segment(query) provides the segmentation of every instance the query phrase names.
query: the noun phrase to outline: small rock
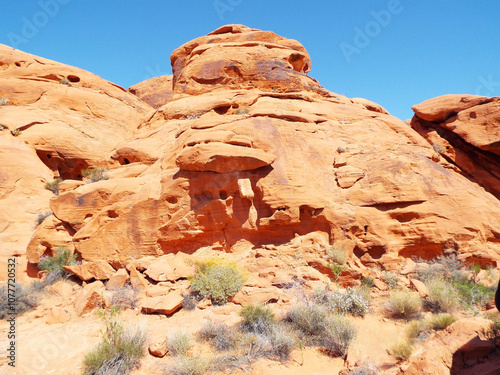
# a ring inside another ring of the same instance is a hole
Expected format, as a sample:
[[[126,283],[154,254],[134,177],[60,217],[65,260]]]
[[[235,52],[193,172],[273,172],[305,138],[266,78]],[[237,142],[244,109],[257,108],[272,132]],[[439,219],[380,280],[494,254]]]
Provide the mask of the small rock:
[[[101,296],[104,285],[101,281],[96,281],[86,285],[80,292],[77,296],[75,304],[75,310],[78,316],[81,316],[91,311],[98,306],[103,301]]]
[[[164,339],[150,344],[148,349],[150,354],[155,357],[162,358],[166,355],[168,351],[167,344],[165,339]]]

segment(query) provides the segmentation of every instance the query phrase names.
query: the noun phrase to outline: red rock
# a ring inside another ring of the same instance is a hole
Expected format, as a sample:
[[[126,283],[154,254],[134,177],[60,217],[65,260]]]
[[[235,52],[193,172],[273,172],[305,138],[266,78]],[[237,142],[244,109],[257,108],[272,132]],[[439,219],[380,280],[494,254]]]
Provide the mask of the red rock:
[[[60,324],[68,322],[71,318],[72,317],[70,312],[66,309],[59,307],[55,306],[50,309],[47,316],[46,323],[50,325],[51,324]]]
[[[427,287],[425,285],[422,281],[415,279],[410,279],[410,281],[411,285],[415,288],[421,297],[427,297],[428,293]]]
[[[79,265],[69,266],[64,266],[65,270],[75,275],[82,280],[87,281],[94,279],[97,280],[107,280],[112,277],[115,271],[107,262],[103,261],[99,261],[95,262],[90,262]]]
[[[126,269],[119,269],[111,276],[106,284],[106,289],[109,290],[115,290],[123,288],[130,280],[130,278]]]
[[[104,284],[100,281],[96,281],[86,285],[78,294],[76,298],[75,305],[75,310],[77,315],[81,316],[92,311],[96,307],[103,303],[101,296],[104,286]]]
[[[48,288],[49,291],[58,295],[63,298],[67,299],[74,295],[74,291],[73,287],[70,283],[61,280],[55,283],[49,287]]]
[[[182,278],[186,279],[194,274],[195,267],[189,256],[183,253],[177,253],[175,256],[170,254],[159,258],[150,265],[144,273],[153,280],[158,281],[176,281]]]
[[[176,162],[181,169],[189,171],[210,171],[222,173],[251,170],[270,165],[276,158],[276,157],[261,150],[215,142],[204,145],[198,144],[192,147],[186,148],[177,158]]]
[[[164,296],[154,297],[150,297],[146,298],[141,301],[142,312],[148,314],[157,313],[165,315],[169,315],[181,308],[184,299],[181,291],[177,290],[178,291],[173,291],[168,294]]]
[[[171,100],[173,93],[172,81],[173,77],[172,75],[167,75],[165,76],[154,77],[129,87],[128,91],[135,95],[140,99],[148,104],[153,108],[157,109],[168,103]]]
[[[260,288],[244,287],[234,295],[234,296],[230,298],[230,302],[241,305],[256,304],[263,304],[271,302],[275,302],[279,301],[282,293],[278,288],[274,287]]]
[[[128,268],[128,269],[130,273],[130,282],[133,288],[139,290],[149,287],[149,283],[142,274],[138,271],[137,271],[135,267],[130,267],[132,268]]]
[[[162,358],[166,355],[168,351],[166,339],[162,339],[162,340],[157,341],[150,344],[148,348],[150,354],[155,357]]]

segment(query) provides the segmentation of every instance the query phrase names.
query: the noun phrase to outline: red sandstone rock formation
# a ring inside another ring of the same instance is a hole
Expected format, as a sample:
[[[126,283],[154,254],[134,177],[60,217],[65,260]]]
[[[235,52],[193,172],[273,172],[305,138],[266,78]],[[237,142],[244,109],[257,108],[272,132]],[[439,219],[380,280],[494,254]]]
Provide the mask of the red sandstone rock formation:
[[[376,104],[362,99],[350,99],[330,92],[306,75],[311,66],[309,55],[300,43],[267,32],[231,24],[183,45],[172,53],[173,95],[156,110],[124,90],[89,73],[1,46],[0,95],[8,98],[12,105],[0,107],[0,123],[10,130],[22,129],[17,139],[4,130],[0,132],[0,142],[15,144],[24,141],[23,147],[44,172],[34,185],[41,200],[36,204],[45,210],[50,193],[43,189],[44,180],[63,176],[59,196],[52,195],[49,205],[54,214],[34,231],[23,234],[29,262],[35,262],[62,242],[79,253],[85,261],[108,261],[115,269],[127,266],[135,283],[145,283],[131,260],[171,253],[194,251],[202,247],[238,252],[260,245],[301,248],[311,245],[307,263],[325,274],[330,271],[319,255],[330,243],[341,242],[358,265],[381,263],[388,269],[398,267],[404,257],[430,257],[455,251],[463,259],[495,265],[500,258],[500,202],[484,189],[494,192],[494,171],[471,179],[464,167],[444,162],[425,138]],[[469,111],[457,124],[456,137],[472,143],[478,152],[496,157],[494,134],[465,135],[471,108],[456,102],[444,113],[421,106],[422,118],[414,118],[414,129],[434,121],[449,121],[450,113]],[[91,184],[81,182],[81,169],[93,166],[107,166],[111,178]],[[13,207],[23,192],[11,192],[2,179],[0,191],[6,191],[2,203]],[[466,103],[490,103],[486,116],[498,116],[495,99],[474,99]],[[160,87],[158,97],[150,102],[154,107],[170,88]],[[12,175],[30,176],[12,165]],[[145,95],[155,98],[154,85],[149,85]],[[13,229],[3,225],[2,236],[14,234]],[[70,85],[58,82],[66,76]]]

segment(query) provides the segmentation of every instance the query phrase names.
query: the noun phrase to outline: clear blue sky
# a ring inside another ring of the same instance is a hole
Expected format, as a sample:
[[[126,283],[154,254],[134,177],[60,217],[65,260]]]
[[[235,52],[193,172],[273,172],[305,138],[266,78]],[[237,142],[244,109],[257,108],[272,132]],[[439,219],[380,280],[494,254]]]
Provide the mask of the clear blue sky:
[[[137,1],[121,0],[24,0],[2,2],[0,18],[0,42],[40,56],[83,68],[126,88],[154,75],[171,74],[169,55],[175,48],[192,39],[210,32],[224,24],[237,23],[265,30],[271,30],[280,35],[300,41],[311,55],[312,69],[309,74],[329,90],[351,97],[364,97],[380,104],[402,120],[412,116],[411,106],[429,98],[448,93],[463,93],[500,96],[500,0],[327,0],[323,1],[205,0],[194,1],[150,0]]]

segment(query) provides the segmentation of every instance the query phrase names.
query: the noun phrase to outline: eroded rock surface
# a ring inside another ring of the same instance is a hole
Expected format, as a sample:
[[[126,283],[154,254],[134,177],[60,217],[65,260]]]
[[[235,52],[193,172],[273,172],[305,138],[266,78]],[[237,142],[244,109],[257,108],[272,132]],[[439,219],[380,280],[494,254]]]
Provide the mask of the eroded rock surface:
[[[433,104],[417,106],[412,128],[387,113],[382,107],[367,100],[346,98],[326,90],[307,74],[312,66],[308,53],[299,42],[240,25],[228,25],[177,48],[172,55],[172,96],[156,110],[130,93],[91,74],[3,47],[0,75],[0,95],[8,97],[10,104],[0,108],[0,122],[10,130],[22,129],[17,138],[2,129],[0,139],[14,144],[20,140],[45,171],[37,189],[54,215],[37,227],[27,248],[28,261],[35,263],[62,243],[73,249],[87,262],[107,261],[115,270],[127,266],[133,285],[148,284],[134,260],[177,252],[191,253],[203,247],[235,252],[269,245],[283,250],[292,243],[296,252],[304,251],[311,233],[321,239],[307,255],[306,265],[328,275],[327,261],[318,260],[326,247],[340,241],[358,267],[380,263],[387,269],[398,269],[406,256],[429,258],[442,254],[457,253],[459,258],[495,266],[500,254],[500,203],[494,195],[497,151],[495,122],[499,112],[497,99],[476,97],[463,100],[451,97],[448,109],[433,110]],[[428,141],[429,133],[420,129],[442,129],[468,145],[460,155],[478,155],[489,163],[472,179],[472,169],[443,160]],[[110,179],[94,182],[82,181],[81,170],[92,166],[107,166]],[[57,197],[43,189],[43,180],[61,176],[64,180]],[[360,270],[350,270],[353,281],[360,275]],[[474,114],[485,123],[473,125]],[[150,85],[148,93],[154,96],[156,85]],[[3,199],[10,204],[15,202],[13,195]],[[169,88],[159,85],[159,96]],[[59,83],[66,76],[70,85]],[[24,95],[13,89],[19,84]]]

